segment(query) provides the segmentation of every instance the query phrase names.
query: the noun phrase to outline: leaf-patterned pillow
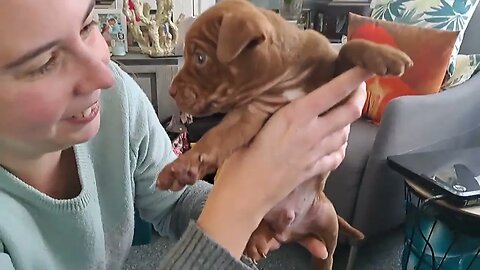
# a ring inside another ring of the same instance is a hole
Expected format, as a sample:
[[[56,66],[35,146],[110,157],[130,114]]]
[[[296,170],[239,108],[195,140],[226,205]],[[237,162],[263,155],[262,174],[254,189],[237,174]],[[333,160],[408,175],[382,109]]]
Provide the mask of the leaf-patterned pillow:
[[[456,59],[456,67],[455,71],[450,78],[447,79],[442,86],[442,90],[444,90],[461,84],[465,82],[478,72],[480,71],[480,54],[467,55],[459,54]]]
[[[372,9],[371,18],[378,19],[423,27],[426,27],[459,32],[450,60],[449,66],[447,72],[449,77],[454,75],[456,64],[456,58],[463,40],[463,35],[480,0],[389,0],[372,0]]]

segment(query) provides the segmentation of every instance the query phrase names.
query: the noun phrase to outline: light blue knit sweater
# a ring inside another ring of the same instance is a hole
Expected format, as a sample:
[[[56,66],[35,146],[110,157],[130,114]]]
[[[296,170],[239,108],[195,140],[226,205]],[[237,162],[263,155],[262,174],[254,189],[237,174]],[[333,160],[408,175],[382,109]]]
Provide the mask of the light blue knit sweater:
[[[29,186],[3,168],[0,168],[0,269],[33,270],[121,269],[132,242],[134,223],[134,203],[144,219],[151,222],[160,234],[178,238],[184,235],[163,261],[162,269],[248,269],[245,265],[231,257],[225,250],[208,239],[191,220],[197,218],[210,187],[207,183],[201,182],[180,192],[157,191],[155,187],[156,176],[162,167],[176,158],[167,135],[160,124],[148,99],[133,79],[112,62],[111,66],[117,81],[111,89],[103,91],[101,98],[101,128],[96,137],[87,143],[76,145],[74,149],[82,187],[81,193],[75,198],[67,200],[54,199]]]

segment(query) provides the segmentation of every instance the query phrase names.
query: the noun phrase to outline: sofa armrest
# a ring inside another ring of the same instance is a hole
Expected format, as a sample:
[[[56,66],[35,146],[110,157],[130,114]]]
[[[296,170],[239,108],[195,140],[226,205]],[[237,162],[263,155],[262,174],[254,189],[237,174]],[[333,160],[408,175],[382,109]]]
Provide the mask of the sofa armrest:
[[[433,95],[415,96],[408,96],[400,97],[391,101],[384,114],[363,174],[357,197],[352,223],[369,237],[380,234],[401,224],[405,219],[404,198],[404,184],[402,176],[390,169],[386,160],[387,156],[400,154],[428,146],[455,136],[463,134],[480,126],[480,79],[479,73],[466,82],[458,86]]]
[[[436,94],[415,96],[408,96],[400,97],[391,101],[386,110],[381,123],[372,151],[372,156],[378,158],[385,158],[389,155],[402,153],[424,147],[460,134],[475,128],[480,125],[480,117],[477,116],[480,112],[480,74],[477,74],[464,83]]]

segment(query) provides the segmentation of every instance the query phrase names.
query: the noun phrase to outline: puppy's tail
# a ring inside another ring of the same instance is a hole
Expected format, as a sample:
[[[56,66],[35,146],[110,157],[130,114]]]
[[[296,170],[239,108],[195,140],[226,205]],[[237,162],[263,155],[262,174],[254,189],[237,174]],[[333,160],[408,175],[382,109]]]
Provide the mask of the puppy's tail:
[[[343,231],[348,235],[356,239],[357,240],[363,240],[365,237],[363,233],[357,229],[352,226],[346,221],[341,217],[338,214],[337,216],[339,225],[339,229]]]

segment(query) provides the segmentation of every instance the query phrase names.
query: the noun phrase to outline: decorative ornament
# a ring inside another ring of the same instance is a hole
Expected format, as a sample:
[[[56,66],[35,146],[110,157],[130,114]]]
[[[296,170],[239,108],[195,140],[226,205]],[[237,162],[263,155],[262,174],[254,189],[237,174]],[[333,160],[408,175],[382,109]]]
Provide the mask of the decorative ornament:
[[[135,42],[137,42],[142,53],[149,55],[151,57],[160,57],[170,55],[172,55],[178,39],[178,28],[177,24],[173,22],[173,0],[156,0],[157,9],[155,14],[150,14],[151,8],[149,4],[144,2],[141,0],[124,0],[123,8],[123,12],[126,17],[128,30],[131,34]]]

